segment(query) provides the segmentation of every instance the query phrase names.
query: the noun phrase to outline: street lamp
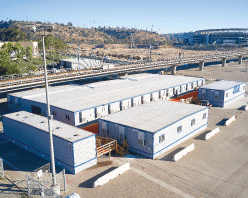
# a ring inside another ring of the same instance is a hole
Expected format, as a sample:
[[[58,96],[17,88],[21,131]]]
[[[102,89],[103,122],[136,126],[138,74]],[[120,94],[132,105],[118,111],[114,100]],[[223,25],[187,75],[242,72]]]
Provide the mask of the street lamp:
[[[53,139],[51,127],[51,117],[49,99],[48,83],[47,74],[46,62],[45,51],[45,44],[44,37],[45,39],[45,35],[46,34],[42,35],[43,57],[44,65],[45,83],[46,95],[47,111],[48,125],[48,129],[50,140],[50,155],[52,171],[52,184],[51,188],[53,189],[55,193],[60,194],[60,189],[56,182],[56,176],[55,167],[54,154]],[[46,32],[51,32],[54,30],[54,26],[52,25],[45,25],[43,26]],[[30,29],[35,32],[36,31],[36,27],[34,26]]]

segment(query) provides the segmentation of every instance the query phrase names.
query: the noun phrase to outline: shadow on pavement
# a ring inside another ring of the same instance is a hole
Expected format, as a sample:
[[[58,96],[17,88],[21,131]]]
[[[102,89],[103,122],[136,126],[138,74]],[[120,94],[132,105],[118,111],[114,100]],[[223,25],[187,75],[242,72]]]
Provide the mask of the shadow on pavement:
[[[79,187],[86,188],[93,188],[93,183],[99,178],[108,173],[117,168],[118,167],[110,167],[110,168],[99,174],[80,184],[79,183]]]
[[[174,155],[184,149],[186,147],[180,147],[178,148],[167,155],[160,159],[160,160],[167,161],[172,161]]]

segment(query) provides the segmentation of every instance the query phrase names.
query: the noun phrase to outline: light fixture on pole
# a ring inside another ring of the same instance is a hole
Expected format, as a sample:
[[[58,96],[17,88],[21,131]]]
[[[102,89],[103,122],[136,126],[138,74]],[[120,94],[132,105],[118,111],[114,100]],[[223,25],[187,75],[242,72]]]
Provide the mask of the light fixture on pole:
[[[50,154],[52,173],[52,184],[51,188],[53,189],[55,193],[60,194],[60,187],[57,185],[56,180],[55,164],[54,157],[54,156],[53,137],[51,127],[51,117],[49,99],[48,83],[47,74],[46,62],[45,51],[45,35],[46,34],[42,35],[42,39],[43,55],[44,66],[45,82],[46,97],[47,107],[48,128],[48,129],[50,141]],[[45,25],[43,26],[46,32],[51,32],[54,30],[54,26],[52,25]],[[32,29],[35,33],[36,29],[35,26],[33,26]]]

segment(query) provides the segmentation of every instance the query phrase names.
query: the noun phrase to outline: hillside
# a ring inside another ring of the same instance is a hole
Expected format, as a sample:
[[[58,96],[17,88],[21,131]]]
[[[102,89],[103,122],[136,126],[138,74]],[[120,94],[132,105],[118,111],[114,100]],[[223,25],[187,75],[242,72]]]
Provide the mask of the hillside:
[[[84,28],[76,27],[72,26],[72,22],[67,24],[68,25],[56,23],[54,25],[55,30],[51,33],[57,38],[61,39],[68,43],[77,43],[79,38],[80,43],[91,44],[130,44],[133,35],[134,44],[144,44],[159,45],[168,43],[168,40],[164,37],[154,32],[145,31],[143,30],[139,30],[134,28],[130,29],[122,27],[122,28],[117,27],[117,28],[106,27],[90,28]],[[37,22],[19,21],[15,21],[11,20],[7,22],[5,21],[0,21],[0,30],[4,28],[5,32],[9,28],[19,27],[19,30],[23,32],[27,35],[27,40],[40,40],[42,34],[44,34],[44,30],[41,26],[48,23]],[[30,33],[29,27],[34,25],[38,28],[36,34]]]

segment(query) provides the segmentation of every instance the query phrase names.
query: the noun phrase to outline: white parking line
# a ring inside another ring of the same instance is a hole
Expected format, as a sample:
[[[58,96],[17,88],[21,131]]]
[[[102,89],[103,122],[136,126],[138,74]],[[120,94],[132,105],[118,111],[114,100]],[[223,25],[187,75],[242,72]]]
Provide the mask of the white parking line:
[[[133,167],[131,167],[131,170],[146,178],[155,183],[167,189],[168,190],[169,190],[185,198],[194,198],[191,196],[186,193],[185,193],[177,188],[174,187],[160,180],[155,178],[150,175],[149,175],[142,171]]]

